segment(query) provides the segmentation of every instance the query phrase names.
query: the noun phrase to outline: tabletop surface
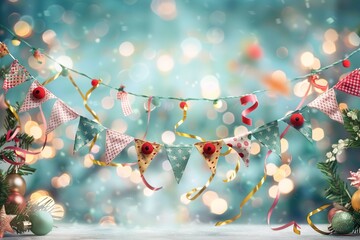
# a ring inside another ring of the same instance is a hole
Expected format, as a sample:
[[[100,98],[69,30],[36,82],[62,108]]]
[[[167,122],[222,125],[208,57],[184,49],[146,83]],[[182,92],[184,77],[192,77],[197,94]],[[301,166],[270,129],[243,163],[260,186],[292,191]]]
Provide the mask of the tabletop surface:
[[[235,224],[219,227],[215,227],[211,225],[198,225],[198,224],[167,227],[136,228],[128,229],[123,227],[115,226],[84,225],[72,224],[60,224],[55,227],[51,233],[45,236],[35,236],[30,233],[22,235],[11,235],[7,234],[4,239],[6,240],[19,239],[25,240],[32,239],[114,239],[149,240],[153,239],[160,240],[175,240],[179,239],[184,240],[188,239],[195,240],[209,239],[230,240],[238,239],[245,240],[253,240],[274,239],[278,240],[305,239],[309,240],[326,239],[343,239],[345,236],[325,236],[318,233],[305,224],[301,224],[302,230],[300,236],[293,233],[291,227],[281,231],[272,231],[267,225],[239,225]],[[319,225],[318,227],[324,230],[328,229],[326,225]],[[348,238],[351,239],[359,239],[359,235]]]

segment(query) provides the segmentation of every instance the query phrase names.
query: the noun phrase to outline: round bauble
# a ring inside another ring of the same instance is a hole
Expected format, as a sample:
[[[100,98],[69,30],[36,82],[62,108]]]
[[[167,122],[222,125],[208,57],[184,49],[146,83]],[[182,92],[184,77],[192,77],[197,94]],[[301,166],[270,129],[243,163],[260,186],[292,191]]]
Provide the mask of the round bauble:
[[[9,191],[12,192],[18,192],[22,195],[24,196],[26,191],[26,183],[24,179],[23,179],[21,175],[14,173],[7,175],[5,180],[7,184],[9,187]]]
[[[26,207],[26,202],[25,198],[18,192],[14,191],[9,194],[5,204],[7,214],[16,215],[20,212],[24,210]]]
[[[332,220],[334,216],[337,212],[341,212],[342,210],[335,208],[333,208],[329,210],[328,215],[328,221],[331,225]]]
[[[337,212],[333,217],[331,224],[335,232],[339,234],[348,234],[352,232],[354,230],[355,224],[354,218],[352,216],[349,212]]]
[[[49,212],[43,211],[37,211],[30,215],[31,229],[31,230],[35,235],[42,236],[47,234],[52,230],[53,226],[53,219]]]
[[[353,195],[351,201],[352,207],[354,210],[359,212],[360,210],[360,189],[356,191]]]

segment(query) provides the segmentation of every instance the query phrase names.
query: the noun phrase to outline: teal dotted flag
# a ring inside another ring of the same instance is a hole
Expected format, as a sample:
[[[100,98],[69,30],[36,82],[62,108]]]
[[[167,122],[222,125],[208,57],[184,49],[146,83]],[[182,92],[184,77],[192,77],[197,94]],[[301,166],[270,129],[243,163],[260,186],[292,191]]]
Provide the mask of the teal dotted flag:
[[[300,127],[295,127],[293,126],[296,130],[303,134],[307,139],[308,141],[313,142],[312,135],[312,128],[311,123],[310,112],[308,107],[304,107],[303,109],[296,111],[291,114],[287,116],[282,120],[285,122],[291,126],[292,126],[291,120],[290,119],[292,115],[292,114],[299,113],[302,115],[304,121],[302,126]]]
[[[105,130],[105,127],[100,124],[96,122],[81,116],[75,138],[74,151],[75,153],[88,143],[95,138],[95,136]]]
[[[181,179],[189,159],[193,148],[193,145],[189,144],[184,144],[186,145],[165,145],[165,149],[167,154],[167,157],[172,167],[176,181],[179,183]]]
[[[270,150],[280,156],[281,155],[280,142],[279,131],[278,124],[278,120],[271,122],[264,125],[254,130],[251,135],[255,138],[262,144]]]

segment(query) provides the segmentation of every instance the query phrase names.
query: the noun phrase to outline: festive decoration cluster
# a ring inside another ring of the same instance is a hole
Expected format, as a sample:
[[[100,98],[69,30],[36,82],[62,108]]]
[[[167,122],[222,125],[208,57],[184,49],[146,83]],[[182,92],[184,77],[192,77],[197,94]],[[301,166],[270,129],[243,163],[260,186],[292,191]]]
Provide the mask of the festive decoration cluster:
[[[317,83],[318,73],[339,63],[346,67],[351,66],[347,58],[307,75],[310,84],[306,94],[296,110],[279,119],[272,121],[240,135],[222,139],[208,141],[198,136],[178,131],[178,127],[185,122],[188,110],[187,100],[175,98],[168,99],[182,100],[179,106],[183,113],[183,117],[174,127],[175,133],[181,136],[200,140],[192,145],[188,144],[172,145],[158,143],[146,140],[146,135],[141,139],[109,129],[101,124],[99,118],[93,110],[88,106],[87,101],[91,93],[102,83],[100,79],[91,79],[91,89],[85,94],[80,90],[69,71],[64,66],[62,71],[41,84],[27,72],[15,57],[4,79],[3,88],[5,92],[27,81],[31,81],[31,85],[18,112],[24,112],[37,107],[42,114],[41,105],[51,99],[55,100],[49,120],[46,120],[42,113],[47,134],[66,122],[79,118],[74,145],[74,153],[89,144],[91,150],[101,133],[105,132],[105,162],[94,160],[92,161],[101,166],[108,166],[133,165],[134,163],[121,164],[113,163],[114,159],[130,144],[134,143],[138,159],[137,164],[144,184],[149,188],[155,191],[161,189],[151,186],[144,177],[145,173],[149,166],[155,159],[160,150],[164,149],[173,170],[176,181],[179,183],[185,170],[194,146],[202,157],[211,171],[211,175],[206,184],[202,187],[195,188],[187,193],[186,197],[190,200],[195,200],[208,187],[215,175],[219,158],[233,151],[237,152],[239,158],[234,173],[236,174],[226,178],[225,182],[232,181],[235,177],[240,165],[239,159],[242,159],[247,167],[250,161],[251,142],[255,139],[268,149],[265,161],[270,154],[274,153],[280,157],[281,149],[280,139],[285,136],[289,127],[293,127],[312,143],[311,109],[317,109],[324,113],[334,120],[343,124],[344,120],[338,106],[335,90],[360,97],[360,70],[354,70],[333,87],[322,86]],[[90,119],[79,114],[46,88],[45,85],[57,79],[60,75],[68,78],[82,97],[86,108],[95,119]],[[248,125],[252,124],[252,120],[246,116],[256,109],[259,103],[254,93],[238,97],[242,105],[252,103],[253,105],[242,112],[243,122]],[[240,213],[233,218],[216,224],[218,226],[231,223],[241,216],[241,209],[264,183],[266,179],[266,168],[263,178],[244,199],[240,205]],[[117,97],[120,101],[125,116],[130,115],[132,111],[128,98],[128,93],[124,91],[125,86],[120,86]],[[318,88],[324,92],[306,105],[302,106],[311,88]],[[280,230],[290,226],[294,226],[294,232],[300,234],[297,223],[292,222],[272,230]],[[269,211],[268,222],[270,224],[271,215],[280,197],[279,191],[274,203]],[[151,104],[155,104],[160,97],[145,96],[149,98],[147,104],[149,110]],[[344,212],[352,214],[353,212],[358,213],[355,202],[351,207],[343,206],[349,210]],[[353,185],[359,185],[359,173],[352,173]],[[36,48],[32,54],[40,63],[42,55]],[[285,123],[289,126],[281,133],[279,129],[279,122]],[[356,220],[350,232],[358,230]],[[332,164],[334,151],[328,154]],[[332,227],[336,229],[334,222],[338,217],[333,216]],[[151,111],[148,110],[148,125]],[[11,111],[16,118],[17,111]],[[349,55],[350,56],[360,50],[358,49]],[[7,50],[6,46],[5,45],[4,57]],[[349,140],[344,143],[350,144]],[[224,148],[229,149],[224,152]]]
[[[26,192],[26,182],[22,176],[32,174],[35,170],[24,163],[25,158],[23,154],[32,154],[27,150],[34,140],[33,138],[25,133],[20,133],[17,124],[17,120],[9,108],[8,108],[4,126],[7,132],[0,137],[0,163],[4,162],[11,164],[6,172],[0,171],[0,238],[3,238],[5,233],[23,233],[27,231],[31,231],[36,235],[46,235],[52,230],[53,224],[53,218],[50,213],[54,205],[53,200],[46,197],[33,202],[27,202],[24,197]]]

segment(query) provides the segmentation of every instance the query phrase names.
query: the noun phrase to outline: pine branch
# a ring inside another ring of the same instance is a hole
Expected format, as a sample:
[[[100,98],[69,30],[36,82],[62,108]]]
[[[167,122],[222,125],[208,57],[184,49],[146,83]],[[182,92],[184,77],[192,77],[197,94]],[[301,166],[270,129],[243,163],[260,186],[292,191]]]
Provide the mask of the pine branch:
[[[9,187],[6,183],[5,178],[5,176],[1,170],[0,172],[0,206],[3,206],[5,203],[8,197]]]
[[[343,181],[337,173],[337,161],[330,161],[326,162],[323,162],[316,164],[319,169],[325,176],[329,185],[329,186],[325,191],[326,198],[343,206],[344,206],[348,203],[351,202],[351,197],[349,194],[348,188],[347,184]]]

